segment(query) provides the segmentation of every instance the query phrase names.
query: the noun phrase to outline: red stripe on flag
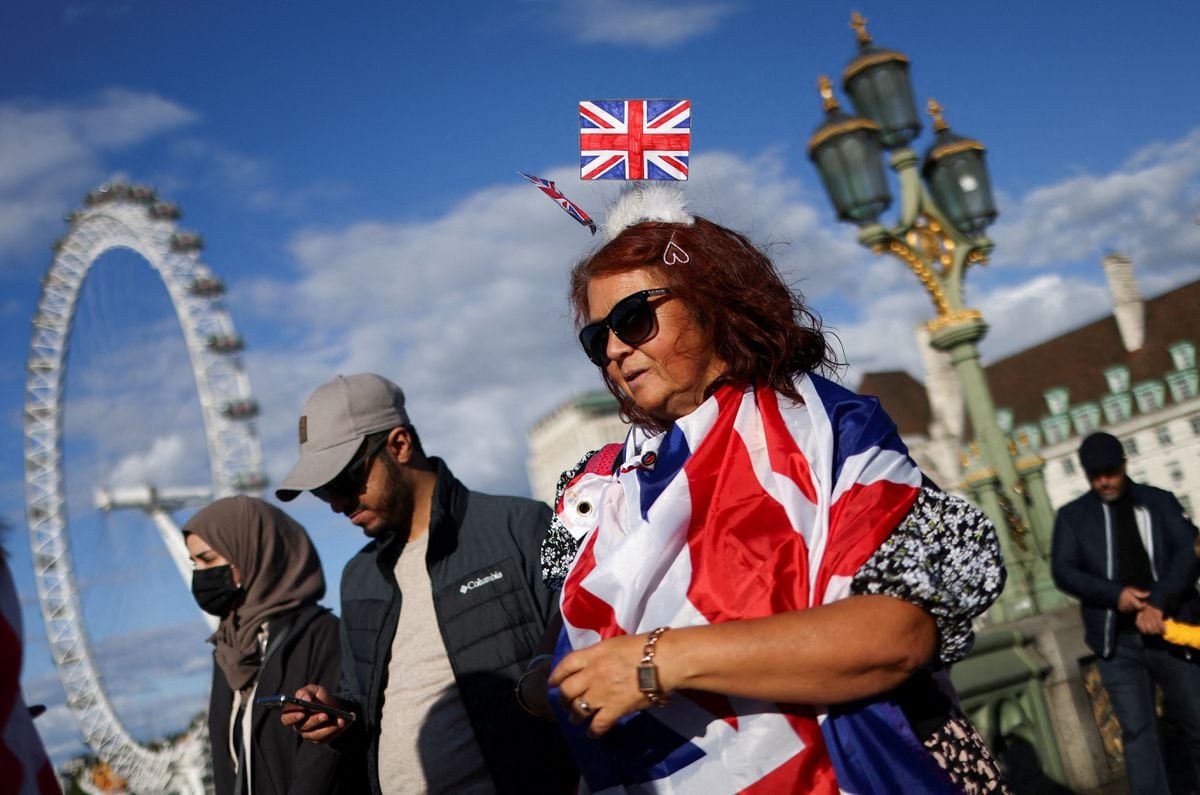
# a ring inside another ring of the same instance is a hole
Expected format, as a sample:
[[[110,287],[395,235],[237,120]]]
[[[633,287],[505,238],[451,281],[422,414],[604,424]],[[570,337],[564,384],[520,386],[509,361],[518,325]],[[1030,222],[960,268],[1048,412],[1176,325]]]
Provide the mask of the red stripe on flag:
[[[655,152],[672,151],[688,151],[690,143],[690,135],[677,133],[648,133],[642,138],[647,142],[643,148],[647,151]]]
[[[797,446],[782,416],[776,391],[763,384],[755,389],[766,438],[768,456],[772,471],[783,474],[793,481],[807,500],[815,505],[818,500],[809,462]]]
[[[627,178],[633,180],[644,180],[645,170],[642,139],[644,131],[645,101],[630,101],[628,105],[627,118],[629,137],[628,149],[629,163]]]
[[[789,723],[804,744],[804,748],[755,783],[741,790],[739,795],[772,795],[785,792],[802,792],[820,795],[838,795],[839,789],[819,725],[810,708],[801,706],[780,705]]]
[[[680,103],[673,109],[669,112],[659,117],[656,121],[648,126],[652,129],[660,127],[686,110],[690,108],[690,101],[685,101]]]
[[[665,155],[658,156],[665,162],[682,173],[687,171],[687,166],[675,158]]]
[[[674,133],[649,133],[639,136],[622,133],[580,133],[580,151],[634,150],[655,152],[684,151],[689,149],[690,135]],[[638,141],[632,141],[636,137]]]
[[[830,510],[830,540],[823,556],[823,562],[816,585],[816,598],[820,599],[824,593],[830,578],[834,576],[853,576],[900,523],[916,501],[918,490],[906,484],[883,480],[867,484],[855,484],[840,497]]]
[[[607,121],[606,119],[585,106],[580,104],[580,113],[599,125],[607,129],[615,129],[614,125]]]
[[[624,133],[581,133],[580,140],[581,151],[599,151],[618,150],[625,151],[628,147],[628,136]]]
[[[597,173],[602,173],[615,163],[621,160],[621,155],[614,155],[590,171],[583,174],[581,178],[584,179],[592,179]]]
[[[562,606],[562,613],[567,622],[577,628],[595,630],[604,639],[627,634],[618,624],[613,607],[583,587],[582,580],[597,566],[593,550],[598,535],[594,531],[568,576],[563,588],[564,598]]]
[[[804,607],[808,602],[808,556],[803,536],[794,531],[783,506],[765,492],[755,474],[748,450],[733,426],[743,396],[737,389],[718,392],[719,417],[684,467],[690,491],[691,507],[688,541],[692,565],[692,577],[687,598],[710,621],[763,617]]]

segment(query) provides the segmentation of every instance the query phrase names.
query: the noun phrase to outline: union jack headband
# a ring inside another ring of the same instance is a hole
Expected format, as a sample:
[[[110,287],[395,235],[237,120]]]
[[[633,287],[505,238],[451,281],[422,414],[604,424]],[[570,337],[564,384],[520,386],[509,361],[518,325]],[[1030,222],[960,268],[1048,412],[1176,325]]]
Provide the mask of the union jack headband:
[[[687,209],[682,189],[671,183],[655,182],[634,182],[623,192],[609,213],[604,228],[604,243],[610,242],[629,226],[648,221],[693,225],[695,220]]]

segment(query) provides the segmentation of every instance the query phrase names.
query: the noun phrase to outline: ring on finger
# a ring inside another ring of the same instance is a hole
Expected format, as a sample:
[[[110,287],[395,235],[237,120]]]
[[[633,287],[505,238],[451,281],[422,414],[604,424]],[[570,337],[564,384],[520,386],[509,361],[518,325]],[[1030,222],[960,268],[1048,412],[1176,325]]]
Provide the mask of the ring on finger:
[[[583,715],[590,715],[593,710],[586,700],[581,697],[576,700],[576,707]]]

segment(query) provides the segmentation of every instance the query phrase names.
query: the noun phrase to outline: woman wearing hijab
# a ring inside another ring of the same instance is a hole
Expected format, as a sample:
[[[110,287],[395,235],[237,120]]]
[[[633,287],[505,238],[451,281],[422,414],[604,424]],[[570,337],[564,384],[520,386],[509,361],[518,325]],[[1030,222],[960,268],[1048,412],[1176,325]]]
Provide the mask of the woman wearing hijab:
[[[208,716],[215,786],[218,795],[259,795],[263,793],[329,792],[336,788],[337,756],[329,747],[305,742],[267,709],[253,704],[259,696],[290,694],[311,681],[336,690],[340,669],[338,618],[318,604],[326,589],[319,557],[305,529],[281,510],[261,500],[241,495],[216,501],[200,511],[182,528],[194,569],[192,589],[199,607],[221,619],[216,632],[208,640],[214,644],[214,675]]]

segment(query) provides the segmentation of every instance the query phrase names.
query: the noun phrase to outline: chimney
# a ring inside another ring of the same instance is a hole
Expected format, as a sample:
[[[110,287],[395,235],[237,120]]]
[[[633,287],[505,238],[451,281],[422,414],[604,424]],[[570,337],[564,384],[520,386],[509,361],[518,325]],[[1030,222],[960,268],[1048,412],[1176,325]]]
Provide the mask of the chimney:
[[[1114,314],[1125,349],[1129,352],[1137,351],[1143,346],[1145,337],[1145,321],[1144,304],[1134,277],[1130,258],[1117,252],[1112,252],[1103,256],[1102,265],[1106,275],[1114,307]]]

